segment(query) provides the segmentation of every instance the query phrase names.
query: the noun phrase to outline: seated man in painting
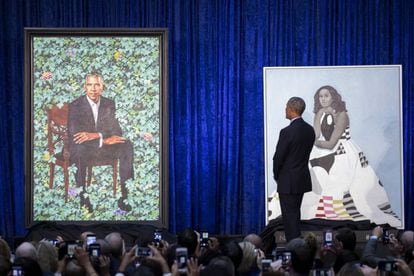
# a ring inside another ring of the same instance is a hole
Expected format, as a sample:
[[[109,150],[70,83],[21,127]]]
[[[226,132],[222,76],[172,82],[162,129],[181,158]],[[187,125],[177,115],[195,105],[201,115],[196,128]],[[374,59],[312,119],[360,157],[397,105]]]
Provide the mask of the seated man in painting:
[[[81,96],[69,104],[68,125],[70,162],[76,164],[77,170],[75,177],[77,186],[84,188],[80,194],[81,206],[87,207],[89,211],[93,211],[89,198],[85,195],[86,191],[85,182],[87,165],[95,160],[99,160],[111,158],[119,159],[120,183],[122,196],[118,201],[119,208],[125,211],[131,211],[130,205],[125,202],[128,192],[125,186],[125,182],[129,179],[133,178],[133,147],[131,142],[123,137],[121,128],[115,114],[115,102],[101,95],[105,89],[104,81],[102,75],[95,73],[91,73],[86,75],[84,87],[85,95]]]

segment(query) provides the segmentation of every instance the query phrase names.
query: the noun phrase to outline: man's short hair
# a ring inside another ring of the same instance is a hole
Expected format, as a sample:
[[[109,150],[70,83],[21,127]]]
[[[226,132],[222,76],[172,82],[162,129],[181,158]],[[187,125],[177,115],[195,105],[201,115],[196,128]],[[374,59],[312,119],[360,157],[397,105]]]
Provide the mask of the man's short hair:
[[[305,240],[300,238],[297,238],[290,240],[286,246],[286,250],[292,251],[292,256],[291,265],[294,271],[298,273],[303,273],[303,274],[307,273],[311,270],[313,263],[314,257],[311,249]]]
[[[193,229],[191,228],[187,228],[180,232],[177,236],[177,241],[179,245],[187,248],[188,250],[188,255],[190,256],[194,255],[197,248],[198,243],[198,239],[197,235]]]
[[[123,240],[121,234],[117,232],[112,232],[105,237],[105,239],[108,243],[109,244],[111,253],[113,257],[117,258],[122,256],[123,252]]]
[[[337,233],[335,237],[338,241],[342,242],[343,248],[344,249],[354,251],[356,246],[356,235],[354,231],[349,228],[345,227],[343,228],[338,229]]]
[[[18,246],[16,250],[15,255],[16,258],[23,257],[28,257],[34,260],[37,260],[38,258],[37,250],[36,249],[32,243],[28,242],[24,242]]]
[[[288,105],[293,111],[299,115],[302,115],[306,107],[305,101],[302,98],[298,97],[291,97],[288,101]]]
[[[89,78],[94,77],[98,78],[99,82],[101,83],[103,88],[102,90],[105,90],[106,88],[102,74],[98,72],[91,72],[87,74],[86,73],[85,80],[85,86],[86,84],[86,80]]]

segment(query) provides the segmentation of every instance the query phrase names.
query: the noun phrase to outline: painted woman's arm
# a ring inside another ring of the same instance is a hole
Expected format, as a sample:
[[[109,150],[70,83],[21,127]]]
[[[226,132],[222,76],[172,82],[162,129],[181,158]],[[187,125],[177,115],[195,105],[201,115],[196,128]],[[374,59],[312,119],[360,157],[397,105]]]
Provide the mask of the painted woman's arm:
[[[329,149],[333,149],[333,148],[337,143],[339,139],[342,135],[349,123],[349,118],[346,112],[344,111],[341,112],[335,116],[334,115],[335,126],[330,139],[327,141],[321,141],[319,140],[315,141],[315,146],[322,148]]]
[[[315,115],[313,125],[315,133],[315,140],[316,142],[319,138],[321,134],[321,119],[323,112],[323,111],[321,108]]]

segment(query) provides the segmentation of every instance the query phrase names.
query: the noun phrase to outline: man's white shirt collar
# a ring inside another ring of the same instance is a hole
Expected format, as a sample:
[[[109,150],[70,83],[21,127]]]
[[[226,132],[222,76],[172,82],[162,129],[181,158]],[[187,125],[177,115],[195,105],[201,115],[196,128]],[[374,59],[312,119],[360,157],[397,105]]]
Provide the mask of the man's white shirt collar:
[[[301,116],[297,116],[299,117],[296,117],[290,120],[291,124],[294,120],[300,119],[298,118],[301,118]]]
[[[99,107],[100,103],[100,98],[99,98],[97,103],[93,102],[88,96],[86,96],[88,103],[89,101],[89,105],[90,105],[92,110],[95,123],[95,125],[97,124],[98,114]]]

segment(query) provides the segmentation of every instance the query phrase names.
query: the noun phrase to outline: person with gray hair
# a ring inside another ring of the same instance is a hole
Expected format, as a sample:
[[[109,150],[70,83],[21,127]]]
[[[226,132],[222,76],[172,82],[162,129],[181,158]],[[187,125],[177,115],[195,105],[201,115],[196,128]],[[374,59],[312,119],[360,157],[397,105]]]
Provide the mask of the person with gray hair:
[[[252,233],[250,233],[244,237],[243,241],[247,241],[252,243],[255,247],[257,249],[263,249],[263,244],[262,239],[259,235]]]
[[[16,249],[15,256],[16,259],[22,257],[27,257],[32,259],[36,261],[38,260],[38,255],[37,251],[35,247],[32,243],[28,242],[23,242],[23,243],[19,245]]]
[[[286,246],[286,250],[291,251],[292,255],[290,266],[289,275],[308,275],[312,267],[314,259],[314,255],[311,248],[307,242],[307,241],[301,238],[295,238],[288,242]]]
[[[282,217],[286,239],[288,241],[301,236],[300,225],[300,220],[301,216],[300,209],[304,193],[312,190],[312,185],[310,173],[308,166],[309,158],[315,139],[315,133],[313,127],[304,121],[301,116],[306,108],[304,100],[298,97],[292,97],[287,102],[285,111],[286,117],[290,121],[290,125],[281,130],[273,159],[273,170],[274,178],[277,183],[277,191],[279,195]]]
[[[125,244],[123,239],[120,233],[116,232],[111,232],[104,239],[107,243],[109,245],[111,258],[110,263],[110,271],[111,275],[113,275],[117,272],[119,267],[121,263],[121,258],[125,251]]]

